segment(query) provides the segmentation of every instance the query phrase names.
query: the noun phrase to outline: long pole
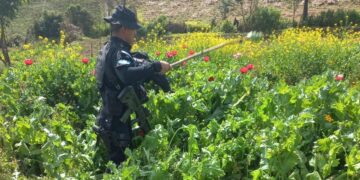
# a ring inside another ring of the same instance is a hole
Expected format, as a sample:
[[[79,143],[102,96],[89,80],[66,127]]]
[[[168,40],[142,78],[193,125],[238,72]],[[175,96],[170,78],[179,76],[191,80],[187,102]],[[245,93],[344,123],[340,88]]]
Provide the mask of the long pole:
[[[203,55],[210,52],[218,49],[231,44],[240,43],[244,40],[241,38],[242,39],[237,39],[232,41],[223,43],[218,45],[204,50],[188,57],[182,59],[178,61],[171,64],[171,67],[174,68],[180,66],[183,62],[187,62],[189,60]]]

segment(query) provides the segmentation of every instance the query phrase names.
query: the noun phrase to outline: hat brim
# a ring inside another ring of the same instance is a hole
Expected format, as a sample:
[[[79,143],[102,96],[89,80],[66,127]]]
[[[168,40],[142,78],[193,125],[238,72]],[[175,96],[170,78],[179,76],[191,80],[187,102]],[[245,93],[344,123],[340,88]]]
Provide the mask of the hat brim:
[[[135,29],[137,30],[141,28],[142,26],[137,23],[134,23],[122,22],[118,20],[114,20],[112,16],[108,16],[108,17],[103,18],[107,23],[114,24],[120,24],[131,29]]]

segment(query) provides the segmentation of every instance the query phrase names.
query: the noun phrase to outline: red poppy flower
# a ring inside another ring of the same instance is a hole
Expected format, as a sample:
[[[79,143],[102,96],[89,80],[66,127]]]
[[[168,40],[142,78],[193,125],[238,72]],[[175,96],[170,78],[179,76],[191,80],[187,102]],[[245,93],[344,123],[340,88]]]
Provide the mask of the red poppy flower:
[[[254,69],[254,65],[253,64],[249,64],[245,67],[249,70],[250,70]]]
[[[212,76],[208,78],[209,83],[210,82],[215,80],[216,79]]]
[[[160,51],[156,51],[155,55],[156,53],[156,56],[160,56],[161,54],[161,52]]]
[[[89,59],[87,58],[83,58],[82,61],[84,64],[88,64],[89,63]]]
[[[209,62],[210,58],[209,56],[206,56],[203,58],[205,62]]]
[[[34,62],[30,59],[25,59],[24,62],[27,66],[30,65],[34,64],[32,63]]]
[[[184,66],[188,63],[185,61],[181,63],[183,64],[182,65]]]
[[[342,74],[338,74],[337,76],[336,74],[335,80],[338,81],[343,81],[344,79],[344,75]]]
[[[171,52],[167,52],[166,55],[167,58],[172,58],[173,56]]]
[[[246,67],[242,67],[240,70],[240,71],[242,74],[246,74],[248,72],[248,68]]]
[[[177,51],[175,50],[169,52],[167,52],[166,55],[167,58],[171,58],[177,55]]]
[[[196,53],[195,52],[194,50],[190,50],[188,54],[188,56],[190,56]]]

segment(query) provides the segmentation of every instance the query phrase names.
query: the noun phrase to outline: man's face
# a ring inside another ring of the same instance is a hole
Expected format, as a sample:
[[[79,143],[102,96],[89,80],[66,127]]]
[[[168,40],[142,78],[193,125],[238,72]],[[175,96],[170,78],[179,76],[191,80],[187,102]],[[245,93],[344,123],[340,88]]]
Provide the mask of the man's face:
[[[124,36],[124,40],[130,44],[131,45],[133,45],[136,41],[136,29],[132,29],[125,27],[123,29]]]

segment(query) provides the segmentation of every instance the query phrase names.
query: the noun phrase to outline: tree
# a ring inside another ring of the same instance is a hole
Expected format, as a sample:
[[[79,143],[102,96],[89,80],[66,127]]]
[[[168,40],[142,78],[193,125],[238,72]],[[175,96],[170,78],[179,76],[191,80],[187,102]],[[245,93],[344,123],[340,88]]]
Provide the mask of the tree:
[[[243,20],[244,25],[243,27],[247,26],[248,22],[246,22],[246,18],[250,16],[250,17],[255,13],[258,8],[258,4],[259,0],[221,0],[219,9],[223,20],[227,18],[229,12],[233,11],[233,10],[238,8],[240,6],[241,15]]]
[[[296,24],[295,18],[296,16],[296,12],[299,6],[302,1],[303,0],[286,0],[286,2],[291,6],[293,13],[292,11],[293,15],[293,19],[292,19],[294,27]]]
[[[223,20],[225,20],[226,19],[228,14],[230,10],[230,6],[232,6],[233,5],[231,0],[221,0],[220,8],[220,12]]]
[[[49,13],[45,11],[42,18],[35,22],[34,27],[34,32],[35,36],[43,36],[52,39],[56,39],[60,38],[60,31],[61,23],[63,22],[63,18],[62,16],[52,12],[50,13]]]
[[[66,13],[66,15],[69,21],[73,24],[81,28],[83,32],[86,36],[90,36],[93,31],[92,31],[94,23],[93,17],[92,16],[87,10],[83,8],[79,5],[73,5],[69,7]]]
[[[308,16],[308,8],[309,0],[304,0],[304,6],[302,20],[303,21],[307,20]]]
[[[301,1],[302,0],[292,0],[293,15],[293,25],[295,25],[295,21],[296,11],[297,10],[299,5]]]
[[[6,28],[14,18],[15,18],[20,6],[24,3],[28,1],[29,0],[0,0],[0,44],[2,51],[3,57],[0,57],[0,58],[7,66],[11,65],[9,56],[8,51],[6,39],[6,34],[5,32]]]

